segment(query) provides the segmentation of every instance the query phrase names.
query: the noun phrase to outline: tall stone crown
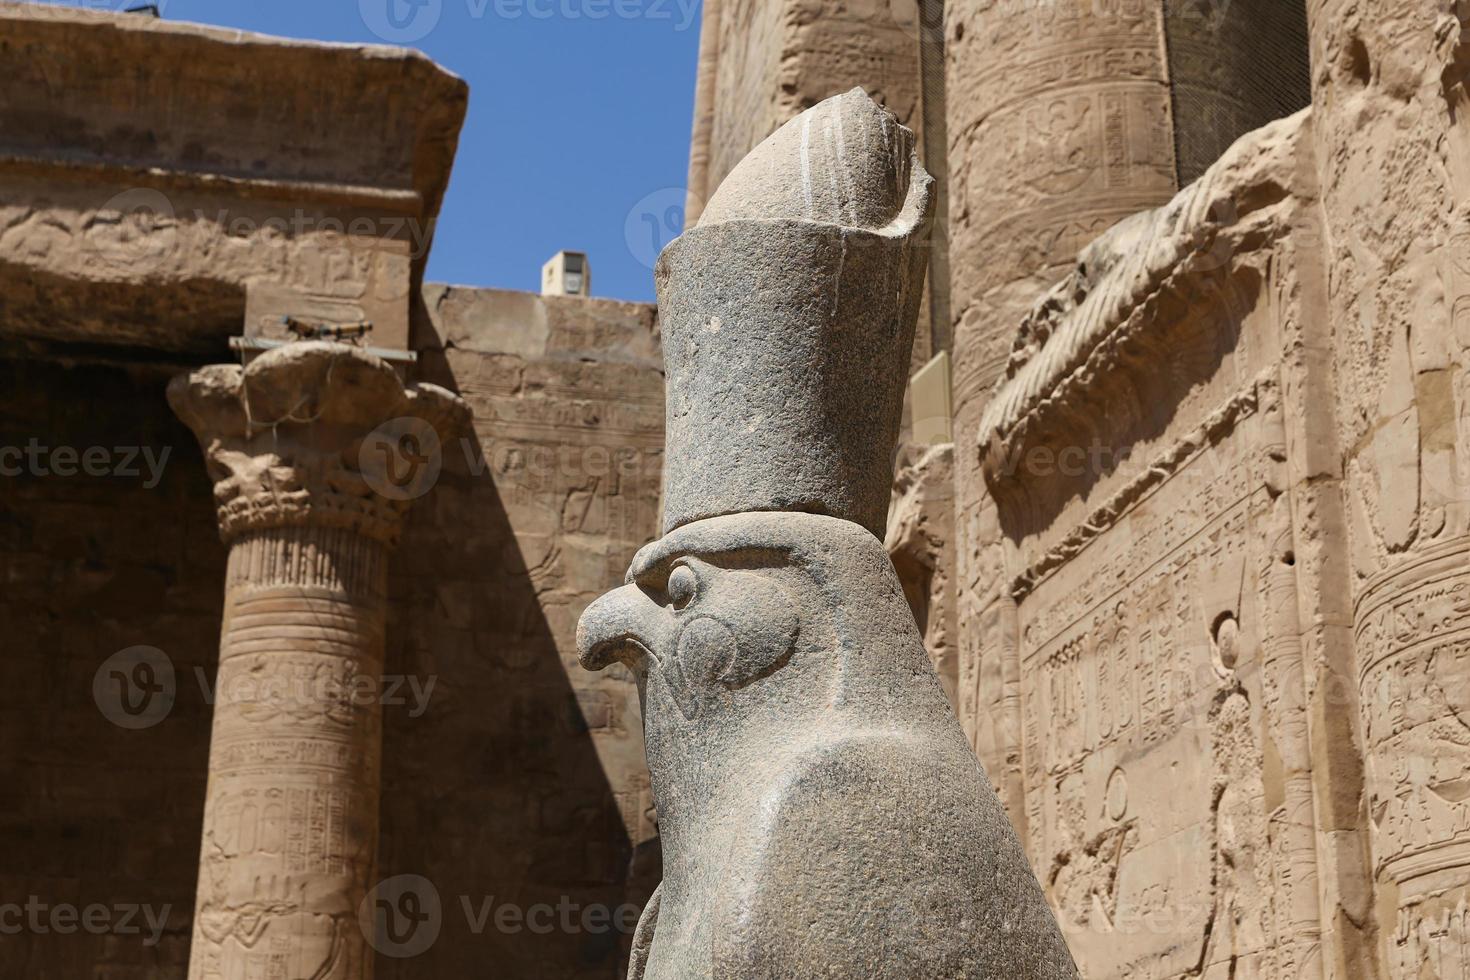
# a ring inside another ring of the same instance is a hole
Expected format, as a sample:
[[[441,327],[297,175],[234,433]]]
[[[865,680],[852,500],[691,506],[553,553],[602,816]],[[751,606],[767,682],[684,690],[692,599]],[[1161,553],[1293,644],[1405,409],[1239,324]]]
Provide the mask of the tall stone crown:
[[[751,511],[799,511],[845,518],[882,536],[891,485],[891,465],[927,256],[923,246],[932,210],[932,179],[915,156],[913,134],[858,88],[820,103],[787,123],[748,155],[713,194],[698,223],[663,250],[656,273],[668,385],[665,532],[701,518]]]

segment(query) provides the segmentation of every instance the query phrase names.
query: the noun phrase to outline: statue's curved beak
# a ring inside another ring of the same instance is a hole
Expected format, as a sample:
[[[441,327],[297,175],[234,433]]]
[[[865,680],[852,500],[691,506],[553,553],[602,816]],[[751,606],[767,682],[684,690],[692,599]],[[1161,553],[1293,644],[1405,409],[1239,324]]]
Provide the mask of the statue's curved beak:
[[[577,650],[581,665],[588,670],[600,670],[618,660],[634,668],[645,657],[657,658],[656,652],[664,610],[636,584],[628,584],[604,595],[586,609],[579,621],[577,632]]]

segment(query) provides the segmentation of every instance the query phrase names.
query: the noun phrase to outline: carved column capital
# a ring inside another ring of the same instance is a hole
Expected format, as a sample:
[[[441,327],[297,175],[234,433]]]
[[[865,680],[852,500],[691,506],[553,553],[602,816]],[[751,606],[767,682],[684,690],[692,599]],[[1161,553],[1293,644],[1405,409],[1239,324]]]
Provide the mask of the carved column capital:
[[[228,543],[247,531],[294,526],[347,528],[389,545],[395,544],[409,505],[432,486],[442,463],[442,446],[469,423],[470,409],[458,396],[433,384],[404,384],[387,362],[352,346],[323,342],[302,342],[273,349],[246,365],[212,365],[173,379],[168,388],[169,404],[198,437],[215,490],[221,536]]]

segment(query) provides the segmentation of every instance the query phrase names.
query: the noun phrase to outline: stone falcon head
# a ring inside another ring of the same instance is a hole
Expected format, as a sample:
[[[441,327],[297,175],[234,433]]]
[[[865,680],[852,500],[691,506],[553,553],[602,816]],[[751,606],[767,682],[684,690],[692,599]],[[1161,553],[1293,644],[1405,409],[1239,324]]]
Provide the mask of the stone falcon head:
[[[1004,812],[952,715],[883,545],[862,527],[839,518],[799,513],[750,513],[710,518],[683,526],[638,552],[623,586],[590,605],[578,625],[578,658],[591,670],[621,661],[635,673],[644,705],[644,734],[663,844],[664,881],[634,940],[640,980],[835,976],[913,980],[996,977],[1068,980],[1076,976],[1069,955]]]
[[[624,586],[599,599],[584,613],[577,630],[581,665],[596,671],[617,660],[629,666],[644,686],[650,721],[660,705],[678,709],[673,728],[706,721],[713,715],[730,724],[775,690],[819,684],[821,702],[909,660],[900,672],[910,674],[929,665],[892,565],[881,543],[857,524],[825,516],[788,513],[750,513],[713,518],[688,525],[643,548],[633,560]]]

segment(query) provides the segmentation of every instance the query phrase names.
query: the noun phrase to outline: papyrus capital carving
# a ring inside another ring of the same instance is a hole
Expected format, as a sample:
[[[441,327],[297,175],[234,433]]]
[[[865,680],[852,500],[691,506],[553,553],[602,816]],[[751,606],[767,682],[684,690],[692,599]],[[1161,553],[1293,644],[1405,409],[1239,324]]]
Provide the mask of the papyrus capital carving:
[[[247,530],[306,525],[352,529],[389,545],[395,543],[411,501],[427,491],[442,462],[442,447],[468,423],[469,409],[459,397],[433,384],[403,383],[388,362],[343,343],[305,342],[271,350],[245,366],[215,364],[175,378],[168,388],[169,404],[199,438],[215,489],[221,535],[228,543]]]

